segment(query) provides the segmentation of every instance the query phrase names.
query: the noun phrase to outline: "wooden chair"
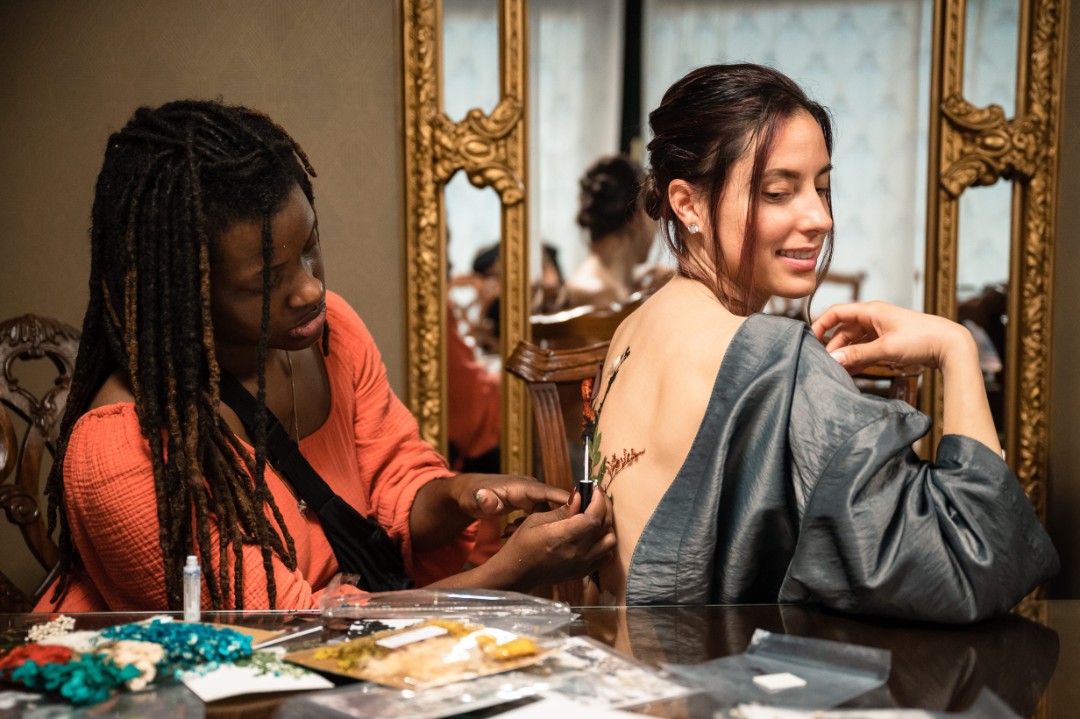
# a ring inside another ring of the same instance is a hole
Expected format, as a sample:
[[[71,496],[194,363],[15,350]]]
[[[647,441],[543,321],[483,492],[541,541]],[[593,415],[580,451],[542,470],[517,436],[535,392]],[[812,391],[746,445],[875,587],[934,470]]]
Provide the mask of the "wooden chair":
[[[643,303],[648,295],[639,292],[630,296],[626,301],[603,307],[589,305],[581,306],[548,315],[533,315],[530,319],[532,341],[541,347],[552,349],[561,349],[588,346],[610,341],[620,323]]]
[[[543,478],[547,484],[571,491],[584,469],[571,466],[569,436],[575,427],[580,428],[580,385],[582,380],[596,378],[609,348],[607,341],[584,347],[561,349],[544,348],[523,340],[517,345],[506,364],[507,371],[526,382],[532,403]],[[581,581],[562,582],[555,586],[555,597],[574,606],[580,606],[584,598],[584,587]],[[576,405],[562,400],[567,393],[559,390],[576,390],[578,399]],[[566,411],[563,404],[577,411]]]
[[[891,399],[901,399],[913,407],[918,408],[919,378],[926,368],[921,365],[910,365],[898,366],[882,364],[877,364],[868,367],[854,376],[855,383],[864,394],[873,394]]]
[[[18,526],[31,553],[48,574],[33,594],[28,594],[17,587],[0,571],[0,612],[28,611],[52,582],[58,558],[57,546],[48,535],[41,505],[43,450],[54,452],[78,350],[79,332],[64,323],[30,314],[0,322],[0,503],[9,522]],[[28,361],[49,359],[57,372],[52,388],[38,397],[21,385],[13,370],[15,360]],[[22,439],[16,444],[16,429],[9,412],[27,424]]]

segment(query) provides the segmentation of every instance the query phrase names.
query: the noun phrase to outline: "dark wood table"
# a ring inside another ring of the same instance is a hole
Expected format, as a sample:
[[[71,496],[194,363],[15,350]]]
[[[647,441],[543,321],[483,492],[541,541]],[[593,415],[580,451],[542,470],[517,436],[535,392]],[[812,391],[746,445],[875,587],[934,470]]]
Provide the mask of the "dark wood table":
[[[954,627],[853,617],[810,607],[786,605],[671,607],[583,608],[570,633],[587,635],[649,664],[669,663],[692,664],[744,651],[755,629],[846,642],[891,650],[892,668],[887,685],[844,706],[899,707],[955,712],[967,709],[983,687],[990,689],[1022,716],[1043,719],[1074,719],[1080,712],[1080,600],[1027,601],[1011,615],[971,626]],[[270,695],[204,704],[180,684],[137,694],[122,694],[104,704],[75,712],[73,716],[170,716],[201,717],[306,716],[301,697]],[[312,619],[318,614],[301,612],[204,613],[204,620],[275,630]],[[712,716],[708,700],[684,700],[645,708],[646,713],[662,716]],[[43,615],[0,615],[3,641],[21,641],[26,626],[43,620]],[[91,628],[144,619],[151,614],[105,613],[76,615],[80,628]],[[0,709],[0,718],[20,715]]]

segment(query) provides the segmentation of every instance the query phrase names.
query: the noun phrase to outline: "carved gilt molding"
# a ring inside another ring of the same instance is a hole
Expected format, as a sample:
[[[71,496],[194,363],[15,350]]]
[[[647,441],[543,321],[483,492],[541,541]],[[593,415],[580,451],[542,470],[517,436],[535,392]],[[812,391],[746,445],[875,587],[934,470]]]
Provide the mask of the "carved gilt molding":
[[[512,134],[522,119],[522,103],[517,97],[503,98],[489,116],[476,108],[469,111],[463,121],[456,123],[444,114],[440,114],[432,123],[436,150],[435,163],[435,178],[444,186],[459,169],[465,171],[470,182],[478,188],[491,187],[497,192],[503,205],[513,205],[521,202],[524,196],[524,183],[516,171],[508,164],[509,158],[508,143],[513,139]]]
[[[1023,0],[1020,15],[1016,117],[1009,120],[1000,106],[975,107],[963,98],[965,0],[939,0],[935,5],[931,106],[936,109],[931,119],[929,171],[931,179],[927,205],[926,311],[955,319],[957,282],[956,267],[959,199],[968,187],[990,185],[1002,179],[1014,182],[1006,365],[1005,454],[1038,514],[1044,521],[1048,463],[1049,371],[1051,312],[1052,246],[1056,223],[1057,171],[1064,64],[1063,39],[1066,0]],[[942,397],[940,377],[928,376],[923,397],[935,421],[935,445],[941,431]]]
[[[1017,321],[1010,323],[1009,348],[1006,384],[1010,389],[1006,409],[1014,419],[1005,450],[1039,517],[1045,521],[1049,458],[1049,409],[1052,308],[1053,247],[1057,226],[1058,173],[1065,57],[1064,38],[1067,9],[1066,0],[1034,0],[1026,5],[1018,56],[1025,59],[1021,72],[1023,92],[1018,93],[1020,117],[1037,119],[1045,128],[1042,153],[1028,181],[1017,183],[1014,205],[1020,211],[1014,221],[1014,248],[1010,296],[1017,297],[1008,310]]]
[[[955,199],[968,187],[992,185],[1000,179],[1017,180],[1031,180],[1047,150],[1045,143],[1045,123],[1042,117],[1033,116],[1014,121],[1007,120],[1003,109],[998,104],[979,109],[955,93],[944,100],[941,111],[956,132],[957,158],[942,171],[941,187]]]
[[[444,340],[447,324],[442,300],[445,292],[445,254],[443,239],[445,235],[441,185],[436,180],[434,168],[435,151],[431,119],[437,115],[441,102],[441,62],[439,45],[441,33],[441,0],[404,0],[403,9],[405,229],[406,265],[405,271],[407,375],[406,402],[418,422],[421,436],[442,451],[446,451],[446,378]]]

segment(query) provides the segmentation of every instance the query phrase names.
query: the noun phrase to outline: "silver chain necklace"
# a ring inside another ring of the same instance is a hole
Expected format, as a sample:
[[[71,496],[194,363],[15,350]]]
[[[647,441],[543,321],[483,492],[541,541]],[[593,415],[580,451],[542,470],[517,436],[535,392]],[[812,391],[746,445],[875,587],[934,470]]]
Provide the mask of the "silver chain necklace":
[[[300,436],[294,378],[293,365],[290,352],[286,350],[287,366],[288,364],[293,421],[293,435],[298,447],[299,446]],[[287,478],[282,477],[286,484],[297,500],[297,506],[301,515],[306,516],[307,505],[303,498],[299,497]]]

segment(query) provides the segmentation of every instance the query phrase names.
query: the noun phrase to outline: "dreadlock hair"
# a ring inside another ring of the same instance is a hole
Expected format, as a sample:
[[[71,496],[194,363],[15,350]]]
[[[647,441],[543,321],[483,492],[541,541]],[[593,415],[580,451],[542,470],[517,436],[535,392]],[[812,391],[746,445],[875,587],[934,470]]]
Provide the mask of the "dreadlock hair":
[[[64,461],[72,428],[109,375],[119,369],[130,384],[142,434],[149,444],[160,528],[159,532],[168,607],[182,607],[182,566],[185,555],[199,554],[213,607],[242,606],[243,544],[260,544],[271,606],[277,604],[272,558],[275,553],[289,569],[296,569],[295,546],[265,481],[267,418],[265,395],[270,299],[269,283],[272,249],[270,217],[283,207],[294,185],[299,185],[310,203],[314,201],[310,176],[316,175],[301,147],[279,126],[258,111],[214,101],[177,101],[156,108],[140,107],[125,127],[109,138],[92,208],[90,294],[77,361],[47,489],[50,534],[59,522],[60,575],[55,600],[67,589],[71,572],[79,562],[64,507]],[[219,377],[210,307],[211,244],[233,223],[261,219],[263,272],[261,334],[258,349],[258,406],[253,458],[219,415]],[[217,573],[212,568],[211,515],[219,528]],[[230,570],[229,549],[235,559]]]
[[[746,63],[709,65],[691,71],[668,88],[658,108],[648,115],[653,137],[647,147],[651,163],[641,192],[644,209],[653,219],[660,220],[663,236],[678,261],[678,273],[701,282],[733,313],[743,316],[755,311],[752,301],[758,203],[765,166],[784,122],[801,111],[810,115],[822,130],[828,154],[832,155],[833,135],[829,110],[809,98],[796,82],[771,67]],[[717,209],[733,165],[751,148],[754,153],[744,238],[735,277],[725,265],[719,238]],[[680,224],[667,196],[670,183],[676,179],[683,179],[707,197],[713,241],[706,249],[713,268],[703,267],[686,246],[687,232]],[[830,231],[818,266],[817,282],[818,286],[829,268],[835,233]],[[825,196],[831,214],[831,192]],[[807,313],[812,295],[806,303]]]

